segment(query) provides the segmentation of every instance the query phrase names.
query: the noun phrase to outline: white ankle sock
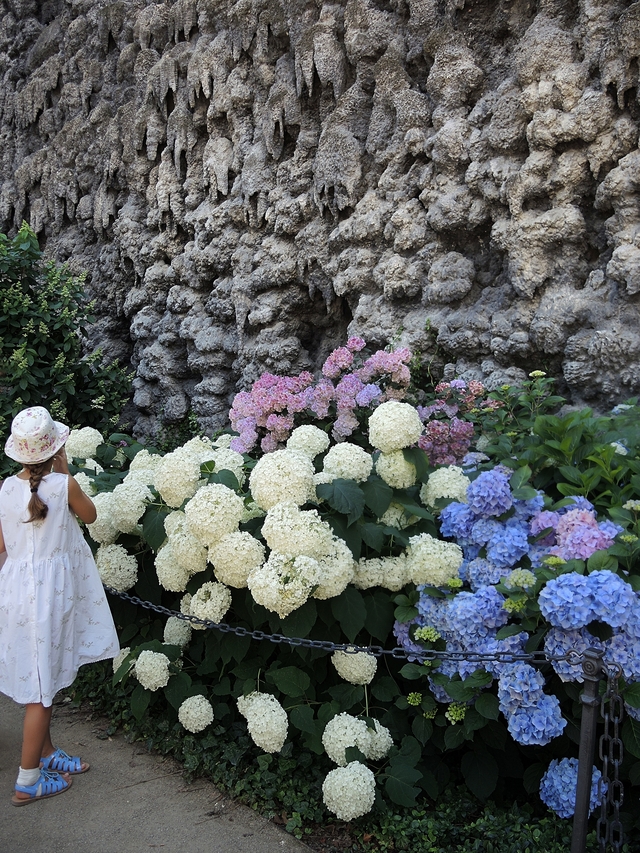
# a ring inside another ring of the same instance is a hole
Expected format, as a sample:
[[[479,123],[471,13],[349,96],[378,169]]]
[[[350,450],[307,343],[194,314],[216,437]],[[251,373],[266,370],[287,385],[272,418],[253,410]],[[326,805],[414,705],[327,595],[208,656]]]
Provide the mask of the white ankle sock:
[[[23,786],[29,786],[34,785],[39,778],[40,774],[40,768],[28,769],[19,768],[19,772],[16,784]]]

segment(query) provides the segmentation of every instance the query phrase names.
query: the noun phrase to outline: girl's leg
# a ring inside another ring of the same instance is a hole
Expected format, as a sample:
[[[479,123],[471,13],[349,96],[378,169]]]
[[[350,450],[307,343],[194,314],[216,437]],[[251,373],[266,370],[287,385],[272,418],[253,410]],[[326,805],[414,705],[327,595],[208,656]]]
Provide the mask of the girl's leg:
[[[21,758],[21,767],[25,769],[38,768],[42,756],[53,751],[49,730],[52,711],[52,706],[45,707],[40,703],[26,704],[23,731],[23,738]],[[48,747],[48,752],[42,751]]]

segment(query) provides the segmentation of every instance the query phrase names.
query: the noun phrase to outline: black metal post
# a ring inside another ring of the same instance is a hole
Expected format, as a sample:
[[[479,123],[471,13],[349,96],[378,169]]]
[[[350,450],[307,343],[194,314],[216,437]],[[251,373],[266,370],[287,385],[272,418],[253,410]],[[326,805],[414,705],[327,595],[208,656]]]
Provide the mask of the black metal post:
[[[581,719],[578,763],[578,775],[571,847],[571,853],[585,853],[588,827],[589,808],[592,779],[592,770],[595,752],[596,729],[601,701],[598,694],[598,685],[603,672],[603,653],[592,647],[584,652],[583,661],[584,687],[581,699],[583,705]]]

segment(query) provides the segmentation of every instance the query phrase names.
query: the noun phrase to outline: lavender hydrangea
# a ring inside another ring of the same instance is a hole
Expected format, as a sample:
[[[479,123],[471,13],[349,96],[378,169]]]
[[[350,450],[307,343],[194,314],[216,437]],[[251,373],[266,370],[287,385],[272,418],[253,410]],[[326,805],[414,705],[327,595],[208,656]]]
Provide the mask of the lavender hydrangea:
[[[575,810],[578,768],[578,760],[574,758],[564,758],[560,760],[556,759],[552,760],[540,783],[540,799],[561,818],[569,818],[573,816]],[[589,812],[593,811],[599,803],[598,791],[601,773],[594,765],[592,773],[592,781],[590,793]]]
[[[477,558],[466,564],[466,577],[471,587],[472,591],[476,591],[481,587],[495,585],[507,574],[509,570],[496,565],[488,559],[482,558]]]
[[[469,507],[479,515],[486,517],[502,515],[513,506],[513,499],[507,475],[496,469],[483,472],[469,485],[467,492],[467,499]]]
[[[528,553],[529,545],[526,526],[516,519],[512,519],[490,538],[487,548],[487,558],[496,565],[502,568],[511,568],[517,564],[520,559]]]
[[[506,664],[500,673],[498,685],[499,708],[507,720],[508,729],[514,740],[524,745],[545,745],[563,732],[567,722],[562,716],[558,699],[543,692],[544,680],[542,674],[527,663]]]

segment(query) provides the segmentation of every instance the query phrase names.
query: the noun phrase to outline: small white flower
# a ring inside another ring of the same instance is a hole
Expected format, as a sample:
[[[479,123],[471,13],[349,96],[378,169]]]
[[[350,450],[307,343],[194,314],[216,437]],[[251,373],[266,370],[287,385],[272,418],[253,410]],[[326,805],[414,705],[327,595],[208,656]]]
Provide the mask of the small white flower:
[[[190,614],[200,619],[220,623],[231,605],[232,598],[230,590],[223,584],[216,582],[207,582],[202,585],[193,596],[190,603]],[[192,622],[194,628],[200,629],[206,627]]]
[[[368,742],[368,730],[365,721],[354,717],[344,711],[332,718],[325,727],[322,737],[322,743],[329,758],[337,764],[343,766],[347,764],[345,753],[346,748],[356,747],[364,754],[365,749]]]
[[[168,683],[170,675],[169,668],[170,661],[166,655],[148,650],[144,650],[139,655],[135,664],[135,674],[140,684],[146,689],[154,692]]]
[[[356,564],[353,584],[359,589],[367,589],[378,586],[397,592],[403,588],[409,581],[407,574],[407,563],[406,554],[402,553],[396,557],[361,559]]]
[[[420,493],[420,499],[426,506],[434,507],[437,499],[446,498],[462,503],[467,503],[467,491],[470,481],[459,466],[449,466],[437,469],[429,476],[427,483],[422,486]]]
[[[409,447],[417,442],[422,433],[423,425],[415,408],[409,404],[396,401],[388,401],[379,405],[369,418],[369,440],[372,446],[377,448],[384,453],[390,453]]]
[[[93,540],[98,543],[104,545],[110,545],[114,543],[120,532],[114,522],[112,517],[111,510],[113,502],[112,492],[100,492],[92,498],[97,514],[96,521],[86,526]]]
[[[329,772],[323,783],[322,789],[324,802],[328,810],[335,814],[341,820],[349,821],[368,813],[371,809],[375,799],[375,778],[373,772],[363,764],[353,761],[345,767],[339,767]]]
[[[211,703],[203,695],[198,695],[187,698],[183,701],[178,711],[178,719],[185,729],[193,733],[199,732],[203,730],[213,721],[214,715]]]
[[[294,429],[286,443],[287,449],[302,453],[312,459],[319,454],[325,451],[329,446],[330,440],[327,434],[322,430],[312,425],[303,425]]]
[[[65,446],[66,455],[69,462],[75,459],[88,459],[94,456],[96,449],[105,442],[103,437],[99,431],[90,427],[85,427],[78,430],[71,430]]]
[[[203,486],[186,505],[185,510],[187,529],[206,547],[210,547],[226,534],[236,531],[244,512],[244,502],[234,491],[219,483]]]
[[[192,633],[192,628],[190,623],[186,620],[171,616],[167,620],[165,625],[163,638],[165,643],[172,645],[177,645],[183,647],[189,643]]]
[[[191,499],[197,491],[200,479],[200,458],[180,447],[174,451],[164,456],[155,473],[154,485],[167,505],[174,508],[181,507],[185,500]]]
[[[246,588],[249,574],[252,570],[262,565],[265,559],[265,549],[262,543],[246,531],[235,531],[220,538],[209,550],[208,559],[213,564],[216,577],[220,582],[234,588]]]
[[[335,651],[332,656],[331,660],[340,677],[353,684],[360,685],[370,684],[377,670],[377,661],[376,657],[365,652],[359,652],[351,653],[344,651]]]
[[[164,589],[174,592],[180,592],[184,591],[191,576],[190,572],[179,564],[170,541],[167,541],[160,549],[155,558],[155,565],[158,581]]]
[[[123,592],[134,586],[137,581],[138,573],[138,563],[136,557],[129,554],[123,546],[115,544],[101,545],[96,554],[95,560],[101,579],[106,586],[111,587],[118,592]]]
[[[96,490],[93,481],[86,473],[80,471],[74,475],[74,478],[78,483],[83,492],[90,497],[94,497]]]
[[[146,509],[147,502],[152,499],[152,493],[146,485],[134,480],[117,484],[112,493],[112,501],[110,509],[112,521],[120,532],[129,533],[136,531],[138,523]]]
[[[284,555],[272,551],[266,563],[251,570],[247,580],[247,584],[255,601],[284,618],[305,603],[318,584],[320,577],[320,568],[317,560],[309,557]]]
[[[267,510],[280,502],[290,502],[300,506],[315,497],[314,468],[309,456],[286,449],[265,454],[257,463],[250,475],[250,488],[253,499],[263,509]]]
[[[458,578],[458,571],[463,561],[463,554],[461,548],[456,544],[437,539],[424,532],[418,536],[411,537],[406,551],[407,563],[407,576],[412,583],[436,586],[445,586],[448,580]]]
[[[323,471],[334,479],[351,479],[357,482],[364,482],[369,476],[373,467],[373,461],[372,456],[359,446],[348,442],[342,442],[333,446],[326,455],[323,462]]]
[[[416,469],[414,465],[406,460],[402,450],[393,452],[387,453],[382,452],[379,456],[376,462],[376,471],[383,480],[385,482],[393,488],[400,489],[410,488],[416,482]]]
[[[628,449],[625,445],[618,441],[613,441],[615,442],[610,442],[610,446],[614,448],[616,453],[619,455],[624,456],[628,455]]]
[[[249,733],[255,744],[267,752],[272,753],[279,752],[284,744],[288,730],[288,720],[287,715],[280,703],[272,694],[253,692],[245,696],[239,697],[237,701],[238,710],[246,718]]]

